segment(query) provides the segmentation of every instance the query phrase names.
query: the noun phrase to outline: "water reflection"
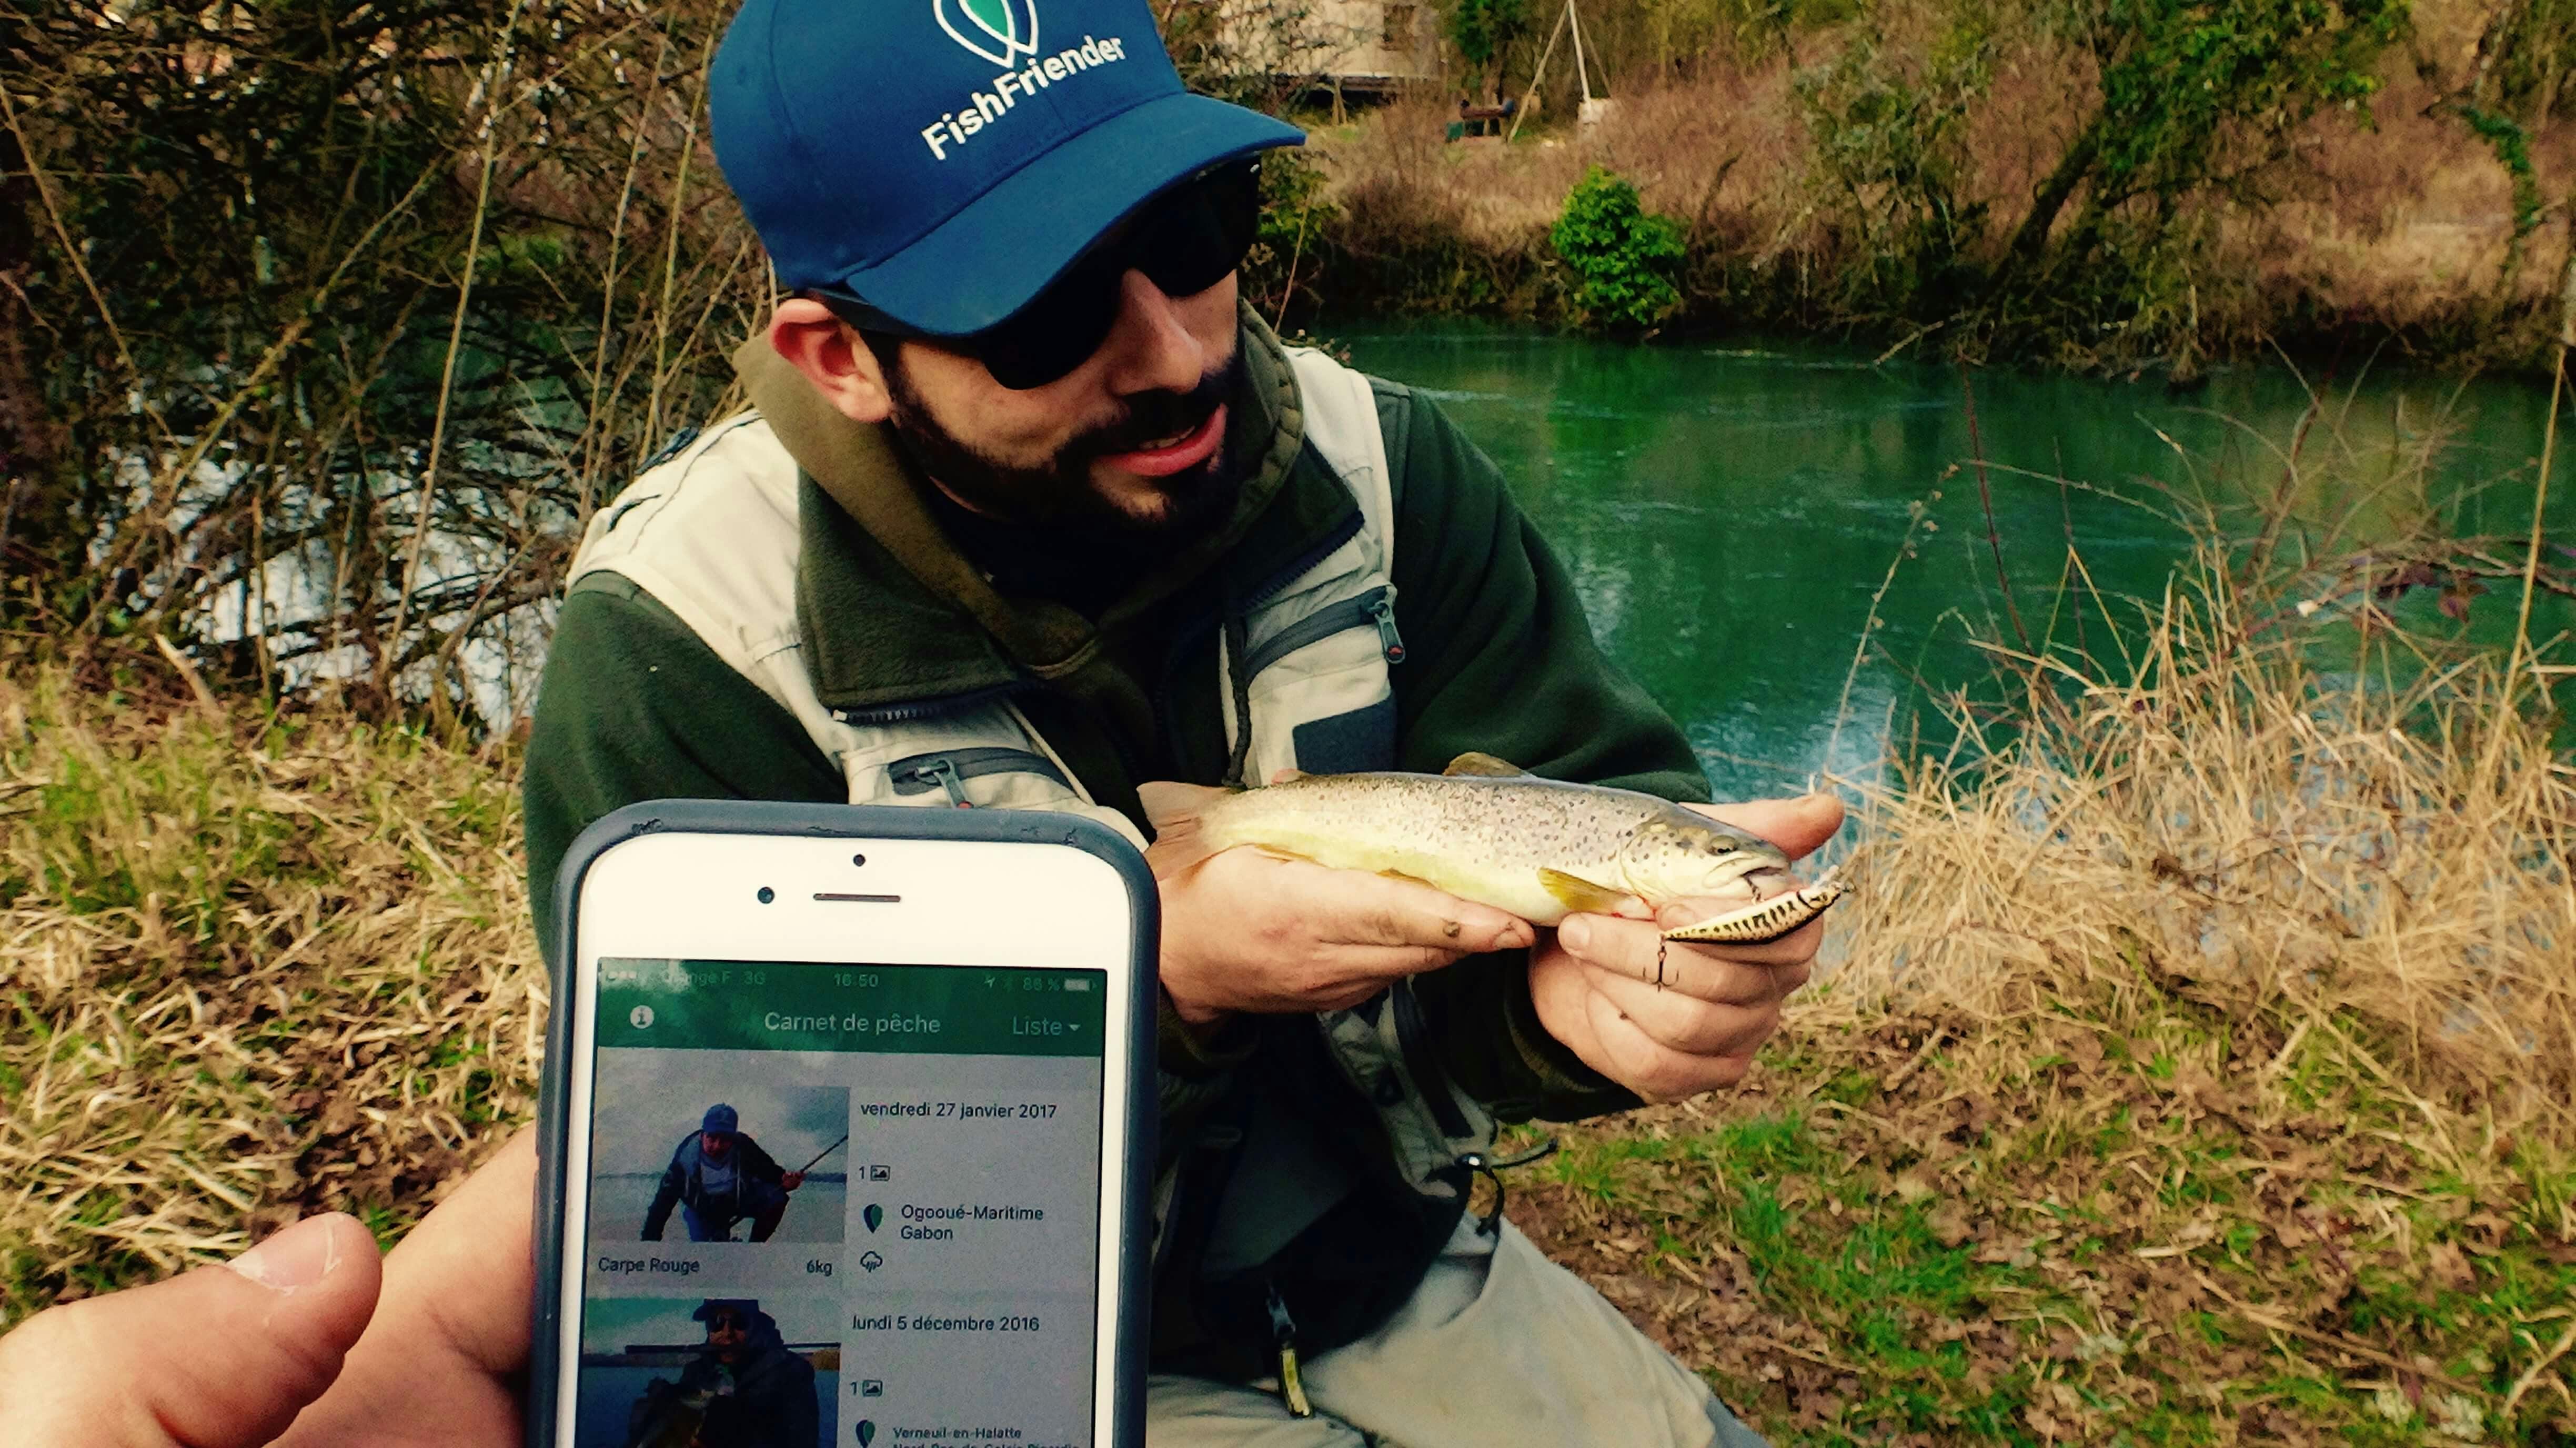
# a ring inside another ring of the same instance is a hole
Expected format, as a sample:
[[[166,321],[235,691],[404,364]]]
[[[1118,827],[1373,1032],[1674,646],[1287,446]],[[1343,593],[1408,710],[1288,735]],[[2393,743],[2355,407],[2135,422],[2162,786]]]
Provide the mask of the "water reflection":
[[[1816,347],[1642,348],[1453,322],[1414,330],[1330,331],[1362,368],[1424,389],[1495,459],[1560,553],[1607,648],[1682,720],[1723,796],[1793,790],[1819,769],[1854,772],[1924,725],[1924,701],[1987,674],[1969,635],[2003,638],[2011,631],[1973,475],[1962,381],[1957,371]],[[2199,395],[2177,401],[2155,384],[1979,371],[1974,395],[2012,600],[2031,633],[2102,645],[2160,593],[2187,543],[2165,515],[2180,505],[2250,528],[2253,499],[2285,488],[2302,523],[2283,540],[2290,557],[2329,557],[2401,533],[2431,513],[2460,533],[2520,534],[2527,530],[2547,402],[2545,383],[2376,373],[2308,378],[2329,401],[2308,424],[2309,384],[2283,364],[2221,371]],[[2436,635],[2509,640],[2515,600],[2501,589],[2474,605],[2464,630],[2422,590],[2393,605],[2403,622]],[[1881,611],[1885,627],[1844,691],[1872,595],[1888,572],[1914,503],[1932,496],[1919,555],[1899,567]],[[2537,637],[2576,625],[2564,602],[2546,599],[2534,615]],[[2563,538],[2576,518],[2563,475],[2548,531]],[[2066,568],[2070,540],[2103,597],[2090,598]]]

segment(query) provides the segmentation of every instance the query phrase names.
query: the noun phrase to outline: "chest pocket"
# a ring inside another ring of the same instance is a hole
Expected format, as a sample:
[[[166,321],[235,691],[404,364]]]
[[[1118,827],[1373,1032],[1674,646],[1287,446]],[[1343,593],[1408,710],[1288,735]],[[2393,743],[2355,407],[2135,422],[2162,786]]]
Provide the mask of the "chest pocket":
[[[1019,710],[1006,701],[923,719],[908,719],[876,725],[838,721],[829,736],[848,783],[852,803],[914,806],[1033,809],[1080,813],[1110,824],[1142,849],[1144,843],[1133,824],[1117,811],[1095,804]]]
[[[1069,796],[1071,784],[1053,762],[1031,751],[1005,747],[975,746],[913,755],[890,763],[885,768],[886,780],[898,802],[921,803],[911,797],[939,793],[951,807],[994,806],[997,799],[975,800],[968,785],[997,776],[1036,775],[1038,788],[1049,782]],[[1005,779],[978,787],[987,796],[1029,783]]]
[[[1246,782],[1264,782],[1282,767],[1310,773],[1344,773],[1393,768],[1396,762],[1397,712],[1387,670],[1404,659],[1404,645],[1395,620],[1393,586],[1381,583],[1356,596],[1326,604],[1248,649],[1244,664],[1254,728],[1254,747]]]

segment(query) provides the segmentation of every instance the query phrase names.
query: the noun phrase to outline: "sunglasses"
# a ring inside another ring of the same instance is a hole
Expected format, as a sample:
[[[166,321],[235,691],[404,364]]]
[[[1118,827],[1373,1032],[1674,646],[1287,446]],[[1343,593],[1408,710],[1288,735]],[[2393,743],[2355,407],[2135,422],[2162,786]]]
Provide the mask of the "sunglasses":
[[[717,1313],[709,1316],[706,1320],[707,1331],[711,1334],[719,1332],[747,1330],[747,1324],[744,1319],[731,1314]]]
[[[1062,379],[1093,355],[1107,338],[1123,303],[1123,276],[1137,270],[1169,297],[1194,296],[1217,284],[1240,265],[1257,233],[1260,202],[1258,160],[1222,163],[1163,193],[1091,247],[1031,302],[996,326],[964,336],[940,336],[898,322],[852,294],[822,288],[815,294],[842,320],[863,331],[918,340],[978,360],[1005,389],[1030,390]]]

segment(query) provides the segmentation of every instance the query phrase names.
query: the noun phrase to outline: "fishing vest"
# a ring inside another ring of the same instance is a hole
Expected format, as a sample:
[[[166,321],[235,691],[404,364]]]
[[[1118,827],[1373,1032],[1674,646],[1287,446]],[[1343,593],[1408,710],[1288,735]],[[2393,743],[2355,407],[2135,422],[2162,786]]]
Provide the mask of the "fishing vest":
[[[851,803],[1054,810],[1088,815],[1142,847],[1147,843],[1125,814],[1097,803],[1021,710],[1007,699],[871,711],[863,721],[825,707],[815,695],[797,614],[800,466],[755,412],[728,419],[644,474],[588,527],[570,578],[611,571],[639,585],[685,623],[717,655],[795,717],[819,750],[839,765]],[[1362,518],[1357,532],[1244,616],[1241,631],[1220,630],[1219,710],[1243,780],[1259,785],[1287,768],[1332,773],[1394,766],[1397,712],[1388,671],[1404,652],[1395,624],[1393,485],[1370,381],[1313,349],[1288,349],[1304,419],[1304,439],[1352,493]],[[1430,1060],[1409,982],[1360,1007],[1315,1018],[1341,1076],[1372,1108],[1400,1176],[1431,1205],[1463,1211],[1475,1168],[1490,1152],[1496,1124],[1481,1104],[1449,1084]],[[1220,1267],[1265,1263],[1333,1205],[1313,1184],[1333,1180],[1334,1165],[1300,1137],[1278,1152],[1248,1151],[1237,1165],[1205,1249]],[[1167,1206],[1173,1184],[1166,1174],[1157,1207]]]

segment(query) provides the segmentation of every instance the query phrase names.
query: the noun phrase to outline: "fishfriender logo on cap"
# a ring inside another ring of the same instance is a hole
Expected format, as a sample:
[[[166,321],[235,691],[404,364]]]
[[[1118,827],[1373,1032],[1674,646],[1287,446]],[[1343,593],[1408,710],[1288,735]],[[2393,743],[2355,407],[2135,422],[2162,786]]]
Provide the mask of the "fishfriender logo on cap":
[[[1019,57],[1035,58],[1037,52],[1038,24],[1035,0],[933,0],[933,13],[942,29],[960,46],[1002,70],[1012,69]]]

